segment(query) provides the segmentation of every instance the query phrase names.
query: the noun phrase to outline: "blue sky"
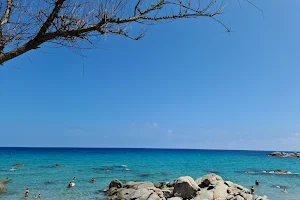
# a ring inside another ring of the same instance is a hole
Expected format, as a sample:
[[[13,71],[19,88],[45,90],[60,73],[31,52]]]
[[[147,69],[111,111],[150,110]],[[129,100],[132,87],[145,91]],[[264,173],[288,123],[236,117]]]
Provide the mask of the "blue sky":
[[[229,1],[225,14],[219,18],[234,30],[230,35],[216,22],[204,18],[175,21],[171,23],[162,23],[149,28],[145,37],[140,41],[133,41],[115,36],[109,36],[99,43],[99,48],[83,51],[85,59],[66,49],[43,48],[6,63],[0,70],[0,146],[128,147],[179,148],[300,150],[300,70],[299,66],[300,56],[300,15],[298,11],[300,1],[267,0],[254,2],[264,10],[264,18],[259,11],[242,1],[242,10],[236,1]]]

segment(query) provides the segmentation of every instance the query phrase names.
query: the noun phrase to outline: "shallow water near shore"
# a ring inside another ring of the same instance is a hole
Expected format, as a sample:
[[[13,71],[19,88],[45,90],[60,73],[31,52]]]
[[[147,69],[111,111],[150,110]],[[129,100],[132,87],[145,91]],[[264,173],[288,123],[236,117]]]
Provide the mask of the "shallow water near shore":
[[[300,173],[300,159],[294,158],[279,158],[265,156],[271,152],[255,151],[233,151],[211,150],[188,150],[154,149],[99,149],[77,148],[0,148],[0,180],[8,178],[13,180],[6,186],[9,191],[5,194],[0,196],[0,199],[24,199],[24,192],[27,187],[30,191],[29,199],[41,192],[42,199],[73,199],[94,200],[104,198],[103,193],[97,192],[109,184],[111,180],[116,179],[127,181],[135,180],[138,181],[171,181],[181,176],[188,175],[196,179],[213,171],[225,179],[249,188],[254,184],[256,179],[260,181],[260,186],[255,186],[255,191],[257,195],[267,195],[270,200],[300,200],[300,175],[282,175],[255,173],[247,174],[243,172],[260,172],[264,170],[274,170],[281,169],[296,173]],[[72,180],[76,175],[76,184],[74,188],[67,188],[68,183]],[[21,163],[25,166],[19,167],[14,167],[16,171],[8,171],[15,163]],[[277,186],[286,187],[288,192],[286,195]],[[91,184],[91,178],[95,178],[97,182]],[[54,164],[62,164],[58,168]]]

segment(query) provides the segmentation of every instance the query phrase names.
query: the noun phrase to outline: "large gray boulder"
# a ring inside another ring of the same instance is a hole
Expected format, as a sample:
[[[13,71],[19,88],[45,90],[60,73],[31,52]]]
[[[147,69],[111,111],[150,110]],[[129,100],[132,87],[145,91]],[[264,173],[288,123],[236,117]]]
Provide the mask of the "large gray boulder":
[[[3,194],[7,192],[7,191],[3,183],[0,183],[0,194]]]
[[[227,192],[228,186],[224,184],[224,182],[223,181],[219,181],[215,186],[213,193],[213,199],[226,199],[228,195]]]
[[[147,200],[149,196],[153,193],[151,190],[147,190],[146,188],[142,188],[135,190],[135,191],[130,198],[132,199],[141,200]]]
[[[213,190],[203,190],[205,191],[201,191],[193,200],[214,200],[214,194]]]
[[[118,194],[111,197],[109,198],[112,200],[134,200],[160,200],[165,198],[161,198],[155,191],[144,188],[134,189],[130,188],[128,189],[121,189]]]
[[[165,189],[160,190],[162,191],[163,195],[165,198],[169,198],[172,197],[173,193],[173,189],[169,188],[168,190],[167,188]]]
[[[143,188],[147,189],[151,189],[155,188],[154,184],[150,182],[129,182],[123,187],[137,189]]]
[[[219,176],[215,174],[209,174],[207,175],[206,175],[201,178],[201,182],[200,186],[201,188],[204,187],[208,187],[210,185],[216,185],[219,181],[223,181],[222,177]]]
[[[111,181],[110,185],[109,183],[109,188],[114,188],[112,187],[118,188],[122,188],[123,186],[122,182],[116,179],[116,180]]]
[[[135,190],[133,189],[121,189],[123,190],[119,190],[119,192],[113,196],[112,195],[110,199],[122,199],[127,200],[127,199],[129,200],[132,195],[134,194]]]
[[[194,180],[194,179],[189,176],[179,177],[175,182],[174,189],[174,196],[177,197],[181,197],[184,199],[192,198],[196,193],[199,189],[198,185],[197,184]]]

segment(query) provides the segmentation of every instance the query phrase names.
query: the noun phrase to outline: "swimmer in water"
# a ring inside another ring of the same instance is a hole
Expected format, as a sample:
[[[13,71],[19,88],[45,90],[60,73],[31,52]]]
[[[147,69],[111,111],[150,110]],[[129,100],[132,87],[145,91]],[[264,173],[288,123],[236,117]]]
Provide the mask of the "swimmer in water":
[[[92,183],[95,183],[96,181],[93,177],[91,180]]]
[[[39,194],[33,198],[36,198],[34,199],[41,198],[41,195]]]
[[[77,180],[76,179],[76,177],[74,175],[73,181]]]
[[[252,186],[251,189],[251,194],[254,195],[254,186]]]
[[[256,186],[259,186],[259,181],[257,179],[255,182]]]
[[[25,197],[26,199],[29,195],[29,191],[28,187],[25,191]]]
[[[74,187],[73,186],[72,181],[71,181],[68,186],[70,188]]]
[[[285,193],[287,193],[287,191],[285,187],[283,191]]]

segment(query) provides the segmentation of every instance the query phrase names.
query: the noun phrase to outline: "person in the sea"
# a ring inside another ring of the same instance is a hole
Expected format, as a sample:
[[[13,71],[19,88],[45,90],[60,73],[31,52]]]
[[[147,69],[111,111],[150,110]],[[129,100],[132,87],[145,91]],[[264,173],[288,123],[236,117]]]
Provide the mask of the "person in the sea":
[[[33,198],[36,198],[34,199],[41,198],[41,195],[39,194]]]
[[[283,191],[285,193],[287,193],[287,191],[285,187]]]
[[[29,191],[28,187],[25,191],[25,197],[28,197],[29,195]]]
[[[92,183],[95,183],[96,181],[93,177],[91,180]]]
[[[259,181],[257,179],[255,182],[256,186],[259,186]]]
[[[252,186],[251,189],[251,194],[254,195],[254,186]]]
[[[76,179],[76,177],[74,175],[73,181],[77,180]]]
[[[71,181],[68,186],[70,188],[74,187],[73,186],[72,181]]]

